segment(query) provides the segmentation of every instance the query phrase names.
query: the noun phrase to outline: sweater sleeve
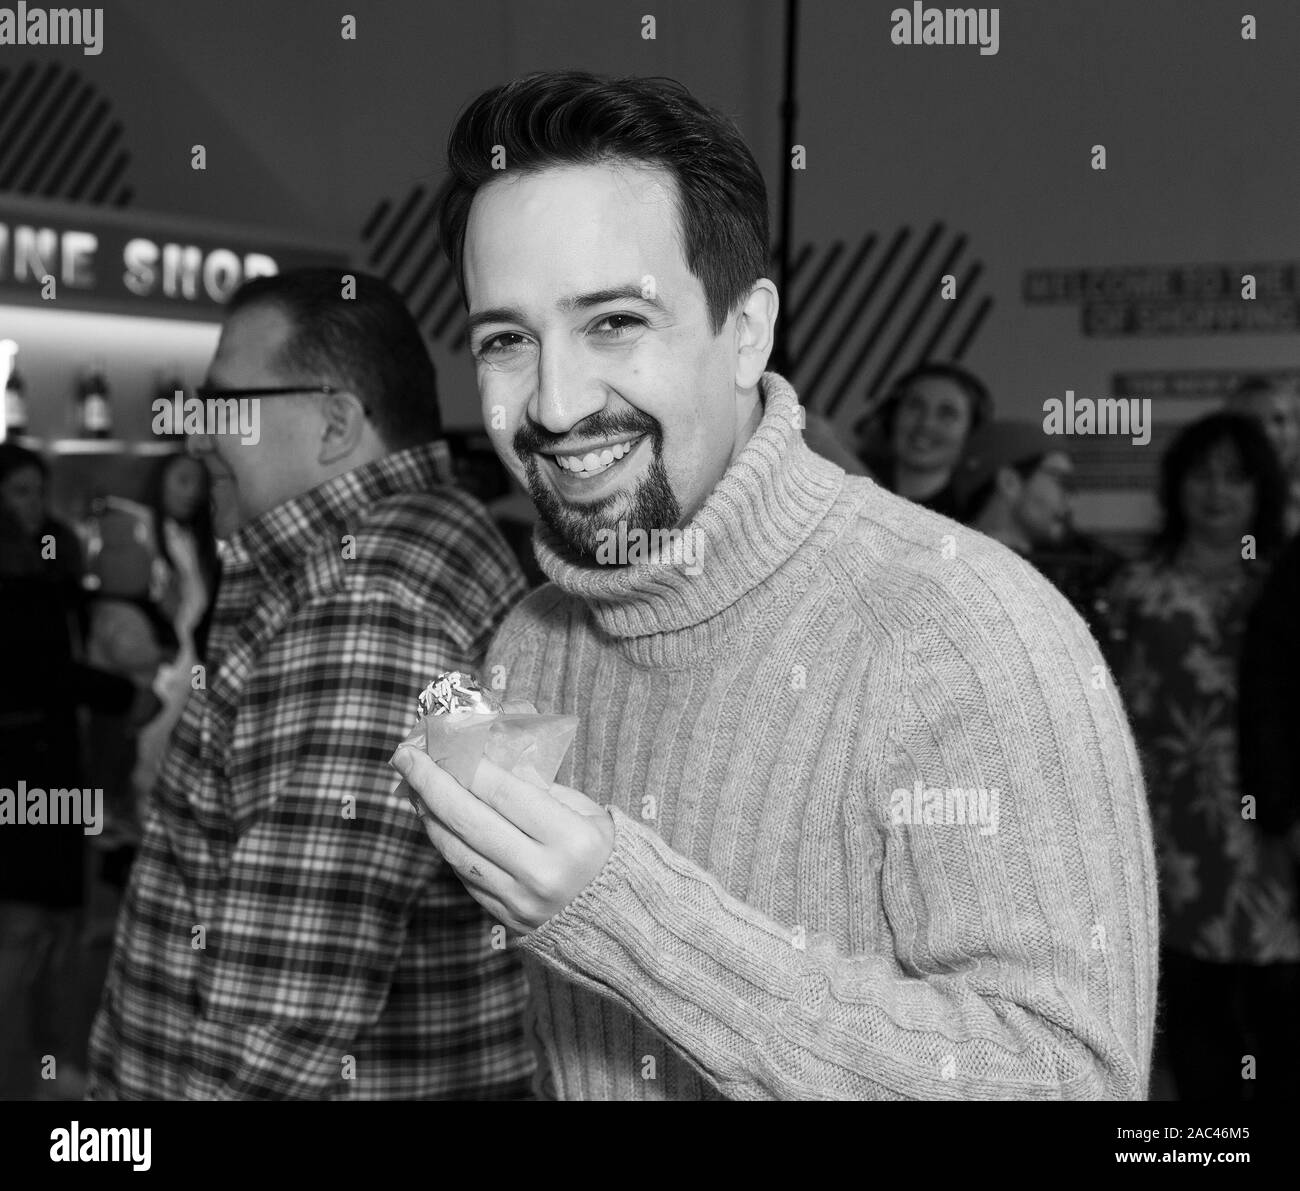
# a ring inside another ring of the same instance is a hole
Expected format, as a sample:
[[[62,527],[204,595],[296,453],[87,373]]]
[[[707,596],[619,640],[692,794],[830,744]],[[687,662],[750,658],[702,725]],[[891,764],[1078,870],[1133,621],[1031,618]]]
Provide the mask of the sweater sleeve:
[[[1085,627],[1058,603],[1035,643],[991,638],[972,623],[943,626],[911,655],[912,678],[893,723],[881,726],[883,764],[845,805],[843,829],[879,855],[879,887],[856,891],[859,898],[880,898],[891,933],[870,953],[853,954],[834,939],[774,920],[731,895],[713,876],[671,849],[655,832],[612,807],[616,844],[603,871],[566,909],[525,938],[522,945],[570,980],[617,1000],[650,1024],[727,1096],[739,1099],[1137,1099],[1145,1096],[1155,1007],[1154,863],[1141,777],[1121,706]],[[914,774],[927,786],[941,778],[1001,792],[1000,814],[981,825],[890,821],[891,792],[914,789]],[[946,631],[981,644],[954,662]]]

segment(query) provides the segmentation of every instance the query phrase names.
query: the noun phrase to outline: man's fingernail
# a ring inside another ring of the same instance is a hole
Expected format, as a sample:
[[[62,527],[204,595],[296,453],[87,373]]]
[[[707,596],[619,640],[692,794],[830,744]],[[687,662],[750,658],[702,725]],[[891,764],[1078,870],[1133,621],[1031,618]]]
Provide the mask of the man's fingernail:
[[[389,763],[404,776],[409,776],[412,766],[411,750],[406,746],[402,746],[397,749]]]

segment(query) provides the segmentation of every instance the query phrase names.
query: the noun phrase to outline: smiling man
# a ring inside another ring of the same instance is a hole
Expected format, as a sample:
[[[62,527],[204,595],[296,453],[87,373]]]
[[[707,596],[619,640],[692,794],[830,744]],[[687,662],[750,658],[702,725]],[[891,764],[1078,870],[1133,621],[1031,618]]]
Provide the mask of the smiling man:
[[[735,128],[670,80],[609,80],[563,72],[531,76],[478,97],[454,126],[440,227],[466,296],[483,414],[499,453],[540,507],[537,558],[551,580],[512,612],[489,653],[511,696],[581,720],[561,784],[538,790],[484,761],[467,790],[416,750],[400,748],[393,761],[422,799],[428,836],[488,912],[522,939],[546,1093],[563,1098],[1140,1098],[1146,1093],[1155,1002],[1156,911],[1153,854],[1140,770],[1122,709],[1088,631],[1049,585],[1003,547],[840,469],[807,449],[795,392],[767,370],[779,300],[766,271],[767,211],[762,176]],[[668,556],[603,565],[598,547],[615,533],[692,533],[696,566]],[[976,789],[999,801],[994,825],[963,813]]]
[[[92,1046],[92,1097],[129,1099],[499,1099],[527,1095],[532,1060],[521,1029],[525,987],[517,960],[492,945],[491,925],[446,866],[429,866],[427,846],[385,763],[410,723],[414,695],[435,671],[479,665],[492,633],[524,587],[514,559],[482,508],[455,485],[440,422],[434,370],[416,324],[393,289],[377,278],[355,273],[350,293],[337,269],[306,269],[250,281],[231,298],[203,399],[257,403],[261,433],[254,443],[232,434],[192,438],[188,446],[212,472],[218,534],[230,539],[201,683],[191,693],[160,774],[152,817],[132,873]]]

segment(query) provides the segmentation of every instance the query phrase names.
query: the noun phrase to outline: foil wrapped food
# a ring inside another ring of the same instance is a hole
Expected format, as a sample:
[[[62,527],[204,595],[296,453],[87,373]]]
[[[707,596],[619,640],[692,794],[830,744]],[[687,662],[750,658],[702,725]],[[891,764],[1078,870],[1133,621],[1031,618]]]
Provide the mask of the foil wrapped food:
[[[423,747],[430,757],[465,787],[469,788],[480,759],[487,759],[540,788],[549,789],[577,732],[578,720],[576,716],[539,714],[530,703],[519,701],[503,703],[496,693],[480,685],[473,677],[458,670],[437,675],[417,697],[418,723],[403,743]]]

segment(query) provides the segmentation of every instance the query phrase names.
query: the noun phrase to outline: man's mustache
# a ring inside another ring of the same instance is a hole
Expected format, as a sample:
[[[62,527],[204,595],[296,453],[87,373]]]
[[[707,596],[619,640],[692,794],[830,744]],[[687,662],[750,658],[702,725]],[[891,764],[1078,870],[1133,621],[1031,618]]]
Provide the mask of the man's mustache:
[[[658,421],[645,415],[630,412],[609,414],[600,412],[590,416],[563,433],[554,433],[527,419],[520,425],[512,439],[512,446],[517,455],[524,456],[537,453],[547,454],[555,452],[556,448],[566,443],[578,445],[587,442],[623,436],[649,434],[659,441],[662,432]]]

